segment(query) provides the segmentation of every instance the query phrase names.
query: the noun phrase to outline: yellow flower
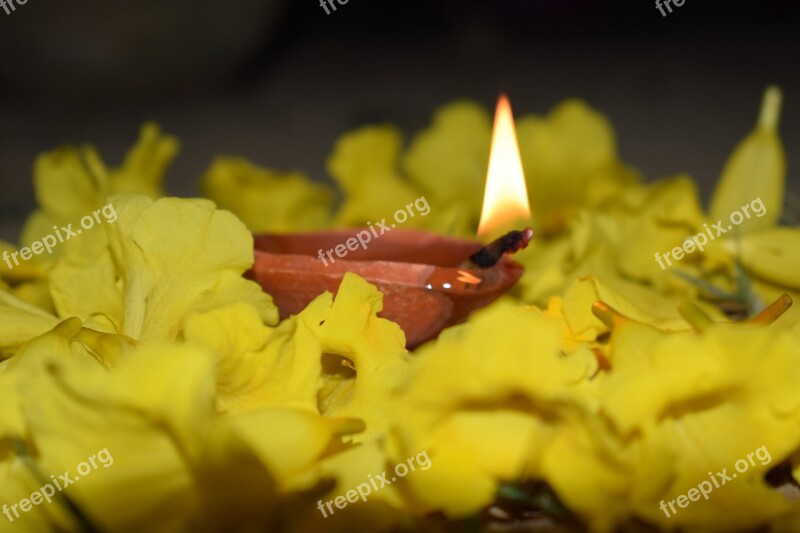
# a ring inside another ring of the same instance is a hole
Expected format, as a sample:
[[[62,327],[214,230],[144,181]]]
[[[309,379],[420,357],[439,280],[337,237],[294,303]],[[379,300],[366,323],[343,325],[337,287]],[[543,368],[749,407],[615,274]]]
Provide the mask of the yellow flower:
[[[499,305],[480,312],[465,325],[445,331],[437,340],[418,349],[410,374],[397,388],[398,394],[395,400],[395,434],[398,440],[396,458],[424,450],[428,452],[433,465],[427,472],[405,478],[415,500],[427,511],[441,510],[451,517],[468,516],[491,502],[500,482],[534,478],[541,474],[542,463],[562,426],[592,408],[589,380],[597,371],[597,360],[585,347],[564,358],[560,350],[560,326],[557,321],[523,308]]]
[[[220,208],[232,210],[254,233],[295,231],[319,229],[328,225],[331,217],[333,195],[329,187],[311,182],[302,174],[294,172],[283,173],[259,167],[242,158],[218,157],[203,177],[202,188],[205,195],[217,203]]]
[[[284,321],[274,329],[265,326],[252,305],[241,303],[193,314],[187,320],[182,336],[187,342],[200,344],[212,350],[217,355],[217,404],[221,411],[239,411],[265,407],[291,407],[317,413],[317,395],[321,387],[322,351],[311,325],[317,326],[330,311],[330,298],[319,297],[299,314]]]
[[[704,216],[699,200],[696,184],[687,176],[683,175],[672,178],[661,180],[645,188],[640,204],[620,217],[625,217],[617,249],[619,254],[619,272],[629,278],[654,285],[664,292],[673,292],[681,286],[684,294],[688,292],[686,284],[666,270],[673,267],[691,271],[692,265],[699,264],[701,254],[686,254],[679,264],[677,259],[663,257],[677,246],[681,246],[688,236],[696,234],[702,227]]]
[[[769,90],[757,129],[735,149],[708,212],[720,219],[758,199],[766,209],[705,248],[662,270],[657,258],[708,224],[692,180],[682,175],[645,185],[620,161],[609,121],[580,101],[566,100],[545,117],[521,117],[518,132],[539,238],[517,258],[527,269],[515,292],[525,303],[549,304],[545,310],[520,306],[510,295],[409,354],[400,327],[381,317],[383,294],[356,274],[346,274],[336,294],[322,293],[301,312],[281,322],[270,297],[242,274],[253,265],[251,233],[377,222],[425,194],[432,214],[408,220],[409,226],[472,235],[479,212],[491,130],[489,113],[476,104],[460,101],[438,110],[431,126],[414,137],[404,154],[401,134],[392,126],[371,126],[347,133],[337,143],[327,165],[346,197],[333,215],[330,191],[298,174],[261,169],[240,158],[218,158],[204,177],[204,191],[243,220],[205,200],[159,199],[161,178],[178,145],[149,125],[119,170],[108,170],[93,149],[62,149],[39,157],[35,173],[40,206],[25,229],[34,240],[110,202],[118,218],[59,247],[58,253],[0,274],[0,497],[12,503],[28,496],[48,479],[105,450],[114,461],[84,476],[51,505],[39,507],[11,526],[23,531],[78,530],[90,523],[101,530],[354,530],[366,523],[385,529],[415,529],[416,517],[442,512],[449,520],[474,516],[498,497],[498,491],[543,483],[594,532],[608,532],[633,519],[688,531],[751,528],[777,521],[790,528],[800,514],[763,480],[766,471],[787,459],[800,479],[800,328],[790,311],[777,324],[765,325],[790,303],[783,297],[750,324],[735,325],[713,304],[698,299],[702,288],[672,274],[672,268],[741,295],[736,261],[754,277],[752,289],[764,299],[787,291],[800,298],[797,229],[778,227],[786,169],[777,132],[778,94]],[[432,463],[326,519],[317,508],[424,450]],[[664,506],[725,468],[731,475],[743,459],[749,466],[704,499],[665,517]]]
[[[338,140],[327,162],[328,171],[345,194],[345,199],[335,216],[335,224],[344,227],[365,226],[369,222],[376,222],[411,203],[420,196],[418,191],[401,177],[397,168],[402,144],[401,134],[395,128],[388,126],[369,126],[347,133]],[[410,219],[406,226],[413,227],[419,219]]]
[[[358,438],[385,433],[388,424],[384,414],[391,383],[404,377],[407,366],[404,334],[397,325],[376,315],[382,308],[382,294],[374,287],[356,275],[348,273],[341,282],[335,301],[330,293],[321,294],[300,313],[271,328],[265,326],[253,306],[240,303],[193,314],[187,320],[181,336],[185,341],[204,346],[217,354],[217,392],[219,409],[233,412],[264,407],[291,407],[332,417],[357,417],[366,423],[367,431]]]
[[[765,92],[761,111],[756,129],[741,141],[727,162],[711,201],[709,216],[715,223],[717,219],[728,219],[731,213],[759,197],[764,204],[767,212],[746,221],[739,230],[744,233],[772,227],[780,220],[783,207],[786,167],[784,150],[777,131],[781,104],[781,91],[776,87],[770,87]]]
[[[607,213],[585,210],[580,212],[566,234],[547,240],[535,239],[529,248],[513,257],[527,268],[515,290],[526,303],[544,305],[551,296],[565,294],[576,278],[592,276],[627,299],[650,311],[654,316],[667,319],[677,317],[676,306],[684,299],[696,297],[699,289],[688,282],[660,269],[651,252],[653,246],[660,246],[681,232],[684,222],[679,222],[682,216],[678,210],[672,218],[658,220],[665,210],[674,210],[682,201],[655,202],[643,220],[640,212]],[[677,182],[674,187],[668,186],[655,188],[663,192],[682,188]],[[589,307],[583,306],[584,313],[589,313]]]
[[[319,400],[322,412],[327,416],[361,418],[366,424],[366,430],[361,439],[384,434],[390,426],[385,414],[392,387],[407,375],[408,367],[405,346],[405,336],[398,325],[376,315],[383,309],[383,295],[375,287],[354,274],[348,273],[344,277],[329,315],[319,322],[315,331],[324,352],[336,356],[327,360],[328,368],[338,363],[353,372],[330,372],[325,378]]]
[[[104,226],[108,233],[108,251],[102,253],[100,268],[104,274],[100,280],[103,293],[98,299],[116,295],[106,306],[96,300],[95,311],[105,313],[120,333],[141,341],[175,339],[181,330],[185,319],[191,313],[239,301],[247,302],[256,307],[262,320],[268,323],[277,322],[277,311],[268,295],[264,294],[258,285],[240,277],[252,264],[252,236],[240,221],[228,212],[217,210],[208,200],[185,200],[170,198],[153,201],[141,196],[118,196],[110,198],[120,216],[118,222]],[[76,300],[81,291],[75,289],[82,286],[84,292],[98,291],[98,278],[90,271],[85,273],[72,269],[68,275],[55,277],[52,289],[60,311],[73,313],[83,308]]]
[[[243,279],[242,275],[252,264],[252,236],[240,221],[226,211],[219,211],[207,200],[162,199],[154,202],[144,196],[122,195],[109,198],[118,213],[118,219],[82,236],[76,245],[65,251],[50,272],[48,281],[57,317],[79,316],[95,329],[109,333],[119,333],[143,342],[177,339],[187,318],[193,313],[241,302],[251,305],[265,324],[277,323],[277,311],[270,298],[256,283]],[[0,345],[0,353],[11,352],[23,342],[52,327],[55,317],[26,305],[6,292],[0,290],[0,313],[9,317],[0,328],[9,328]]]
[[[580,208],[598,206],[610,200],[627,186],[635,186],[638,182],[638,176],[619,161],[613,129],[605,117],[580,100],[566,100],[558,105],[544,118],[533,116],[522,116],[518,122],[517,128],[521,155],[532,203],[534,227],[540,235],[547,235],[562,232]]]
[[[776,292],[783,292],[786,288],[800,290],[800,229],[776,226],[782,215],[786,177],[786,167],[784,151],[777,131],[781,102],[781,92],[775,87],[769,87],[765,93],[760,116],[756,128],[737,147],[726,164],[723,174],[712,197],[710,218],[713,223],[721,219],[724,226],[728,221],[735,222],[733,213],[738,213],[740,221],[737,225],[729,225],[725,234],[712,244],[711,249],[718,249],[732,260],[737,259],[745,269],[756,278],[754,289],[763,302],[773,300]],[[800,309],[796,308],[789,313],[793,317],[800,316]]]
[[[411,181],[431,199],[435,209],[464,209],[473,235],[479,218],[487,170],[489,149],[491,137],[491,118],[484,107],[471,101],[459,101],[441,107],[435,113],[431,127],[417,134],[404,158],[403,164]]]
[[[603,302],[624,316],[665,331],[687,331],[691,326],[680,316],[675,308],[678,304],[672,304],[672,310],[667,299],[651,300],[646,307],[641,305],[641,299],[628,299],[598,279],[590,276],[575,281],[565,293],[563,307],[564,320],[574,335],[587,340],[593,340],[608,330],[608,326],[600,321],[592,312],[592,304],[599,301]]]
[[[73,502],[86,521],[103,530],[171,531],[197,528],[200,523],[212,530],[271,529],[291,517],[289,501],[298,509],[313,509],[318,478],[302,479],[317,460],[342,451],[341,436],[364,427],[351,421],[326,420],[314,415],[286,410],[255,411],[231,417],[220,416],[214,409],[214,359],[210,352],[196,346],[157,343],[120,352],[110,337],[82,328],[79,319],[71,319],[29,343],[0,369],[0,383],[6,409],[0,419],[1,442],[17,441],[12,453],[7,444],[0,452],[1,493],[11,502],[19,501],[49,481],[48,475],[70,471],[74,480],[53,503],[31,512],[31,522],[46,531],[46,524],[59,525],[62,530],[78,530],[78,516],[64,505],[63,495]],[[117,360],[110,370],[99,362]],[[292,461],[286,461],[286,450],[292,450]],[[96,466],[86,471],[92,460]]]
[[[32,214],[23,230],[21,240],[26,245],[54,232],[53,225],[77,224],[78,220],[105,205],[107,196],[122,193],[140,193],[155,199],[162,195],[161,181],[165,172],[178,150],[178,141],[172,137],[162,135],[155,124],[147,123],[141,129],[139,141],[127,154],[121,167],[114,169],[106,167],[96,150],[89,146],[79,149],[65,147],[40,155],[36,161],[34,171],[34,183],[39,209]],[[67,241],[54,248],[52,258],[49,254],[36,257],[47,265],[73,242]]]
[[[800,352],[800,344],[785,333],[763,328],[722,325],[713,326],[701,336],[691,333],[679,333],[665,336],[641,335],[641,326],[633,324],[614,331],[612,339],[614,367],[603,384],[602,409],[619,432],[620,447],[637,446],[640,459],[627,468],[650,470],[655,463],[670,474],[667,480],[642,479],[629,486],[631,511],[665,527],[675,525],[750,528],[775,517],[789,507],[781,496],[762,481],[765,472],[791,453],[800,439],[800,396],[795,385],[800,375],[800,363],[792,355]],[[724,468],[740,477],[722,489],[714,492],[709,501],[698,502],[668,518],[659,508],[660,500],[671,500],[709,478],[708,471],[718,472]],[[766,448],[768,456],[742,470],[734,470],[736,462],[762,447]],[[639,336],[639,342],[618,343],[617,335]],[[569,503],[575,508],[585,505],[575,500]],[[604,494],[602,486],[594,486],[598,494]]]
[[[161,183],[164,173],[178,150],[178,143],[174,138],[162,135],[155,124],[147,123],[142,127],[139,140],[127,154],[121,167],[114,169],[107,168],[94,148],[87,145],[79,150],[72,147],[64,147],[38,156],[34,168],[34,185],[39,208],[29,216],[20,239],[22,246],[27,246],[72,224],[76,227],[81,218],[105,207],[107,195],[136,191],[154,198],[162,194]],[[5,262],[0,262],[0,287],[3,279],[10,280],[12,292],[18,297],[48,312],[54,312],[54,305],[50,298],[46,281],[46,271],[65,250],[78,245],[76,240],[68,238],[44,254],[37,255],[10,268]],[[19,251],[9,244],[0,242],[0,252],[14,253]],[[104,210],[103,216],[110,219]]]

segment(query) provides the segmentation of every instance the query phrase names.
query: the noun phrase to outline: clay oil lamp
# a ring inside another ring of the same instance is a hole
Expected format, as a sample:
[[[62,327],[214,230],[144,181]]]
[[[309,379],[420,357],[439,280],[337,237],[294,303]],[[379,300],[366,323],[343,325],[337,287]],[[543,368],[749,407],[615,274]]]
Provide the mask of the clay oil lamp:
[[[384,295],[384,309],[379,315],[397,323],[404,331],[410,349],[436,336],[444,328],[461,322],[472,312],[489,304],[509,289],[522,275],[524,268],[506,256],[528,245],[533,230],[512,231],[484,246],[481,242],[447,237],[431,233],[397,228],[374,239],[367,246],[348,251],[346,256],[330,263],[321,261],[317,251],[331,249],[346,242],[364,229],[337,230],[291,234],[264,234],[255,236],[255,263],[250,275],[273,297],[282,318],[298,313],[323,291],[336,292],[345,274],[352,271],[376,286]],[[496,112],[488,174],[478,235],[483,238],[497,233],[498,229],[530,220],[528,199],[510,103],[501,95]]]

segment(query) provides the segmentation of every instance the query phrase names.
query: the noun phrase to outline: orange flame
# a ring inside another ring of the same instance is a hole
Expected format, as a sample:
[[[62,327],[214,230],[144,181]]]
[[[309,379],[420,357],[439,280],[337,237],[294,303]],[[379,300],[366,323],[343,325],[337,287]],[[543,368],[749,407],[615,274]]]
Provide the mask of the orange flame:
[[[509,100],[505,95],[501,95],[497,105],[489,162],[488,172],[478,233],[482,237],[490,234],[515,222],[530,221],[531,214],[526,184],[521,161],[512,111]]]

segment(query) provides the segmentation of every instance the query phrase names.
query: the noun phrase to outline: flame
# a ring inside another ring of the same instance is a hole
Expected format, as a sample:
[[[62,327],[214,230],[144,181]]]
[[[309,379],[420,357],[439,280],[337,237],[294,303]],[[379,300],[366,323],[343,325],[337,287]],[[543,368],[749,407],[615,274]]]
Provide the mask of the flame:
[[[487,177],[482,210],[478,231],[478,236],[485,236],[514,222],[530,220],[531,215],[526,184],[521,161],[512,111],[509,100],[505,95],[501,95],[497,104]]]

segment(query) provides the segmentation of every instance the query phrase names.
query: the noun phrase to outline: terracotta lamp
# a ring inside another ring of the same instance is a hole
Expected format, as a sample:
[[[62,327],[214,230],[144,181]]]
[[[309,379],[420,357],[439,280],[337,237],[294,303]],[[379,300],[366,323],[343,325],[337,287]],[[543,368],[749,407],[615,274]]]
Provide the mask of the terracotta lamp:
[[[330,250],[352,238],[360,229],[326,231],[309,233],[256,235],[255,240],[255,264],[249,275],[273,296],[282,318],[298,313],[323,291],[336,292],[346,272],[353,272],[375,285],[384,295],[384,308],[380,315],[397,323],[405,331],[408,349],[436,336],[444,328],[461,322],[472,312],[489,304],[510,288],[522,275],[524,268],[504,255],[526,247],[532,235],[532,230],[513,231],[485,246],[479,242],[452,238],[422,231],[403,230],[398,227],[370,241],[367,247],[348,251],[346,256],[329,263],[318,258],[318,250]],[[484,202],[478,234],[485,237],[514,222],[527,221],[530,217],[526,187],[519,154],[511,109],[507,99],[502,95],[497,109]]]

